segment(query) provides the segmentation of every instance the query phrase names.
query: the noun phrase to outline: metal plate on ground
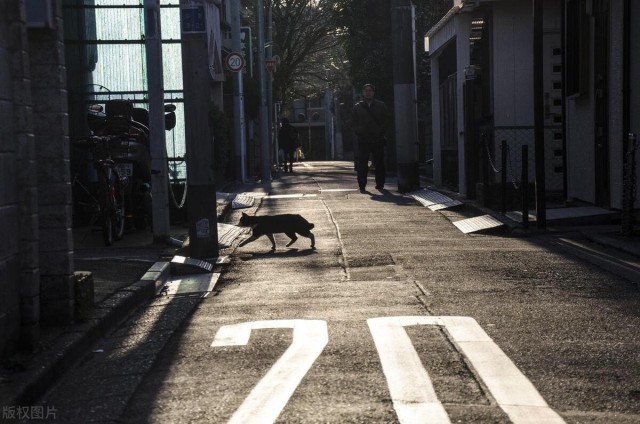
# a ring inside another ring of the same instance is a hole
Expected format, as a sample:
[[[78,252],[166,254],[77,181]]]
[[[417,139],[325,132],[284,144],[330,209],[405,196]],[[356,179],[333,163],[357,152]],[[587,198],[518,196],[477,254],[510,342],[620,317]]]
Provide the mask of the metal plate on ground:
[[[219,247],[230,247],[235,239],[241,235],[246,231],[246,228],[228,224],[220,223],[217,224],[218,238],[218,243]]]
[[[232,209],[236,209],[247,208],[253,206],[255,202],[255,197],[249,194],[245,193],[239,193],[235,195],[235,196],[232,202]]]
[[[177,255],[172,258],[171,263],[171,270],[172,274],[177,275],[187,274],[210,273],[213,269],[213,265],[206,261],[198,259]]]
[[[451,201],[443,203],[435,204],[428,206],[429,209],[433,211],[450,208],[456,206],[462,205],[462,202],[461,202],[457,200],[451,200]]]
[[[500,227],[504,225],[502,222],[493,217],[489,215],[483,215],[476,217],[470,218],[454,222],[453,223],[459,230],[466,234]]]
[[[200,293],[206,295],[213,290],[221,274],[219,273],[209,273],[205,274],[200,274],[185,276],[181,278],[174,278],[168,281],[163,292],[168,295],[183,295]]]
[[[454,206],[462,204],[461,202],[454,200],[449,197],[438,192],[426,189],[422,189],[424,190],[420,190],[408,193],[407,194],[426,207],[430,207],[431,210],[436,210],[443,209]],[[431,209],[431,207],[438,205],[444,205],[435,209]]]

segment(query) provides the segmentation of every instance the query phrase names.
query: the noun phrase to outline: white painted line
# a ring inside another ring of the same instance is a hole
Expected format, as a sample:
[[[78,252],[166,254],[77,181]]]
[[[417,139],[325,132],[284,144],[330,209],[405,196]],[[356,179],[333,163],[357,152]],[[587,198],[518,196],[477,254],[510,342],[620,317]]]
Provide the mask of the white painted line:
[[[416,423],[435,423],[450,424],[448,415],[435,393],[431,380],[407,334],[400,319],[392,317],[393,318],[376,318],[367,320],[373,338],[376,346],[391,395],[393,404],[400,423],[411,424]]]
[[[454,344],[467,359],[501,407],[514,424],[535,423],[555,424],[564,423],[563,419],[550,408],[533,385],[484,331],[473,318],[464,317],[403,316],[399,317],[374,318],[367,321],[375,341],[379,339],[393,347],[394,340],[390,340],[387,327],[395,327],[404,331],[401,327],[412,325],[435,325],[444,327]],[[403,399],[418,399],[421,404],[412,407],[434,411],[432,395],[429,391],[429,387],[415,379],[429,379],[426,371],[411,375],[401,370],[406,364],[402,362],[404,356],[412,356],[415,351],[411,345],[412,353],[406,353],[406,342],[403,335],[400,340],[400,348],[384,353],[391,358],[381,356],[383,369],[388,380],[392,399],[400,421],[416,423],[437,422],[432,419],[412,419],[403,409],[407,409],[402,403]],[[406,391],[412,392],[416,389],[408,398]],[[394,331],[393,337],[397,337],[398,332]],[[418,369],[414,363],[409,366]],[[404,374],[395,378],[394,374]]]
[[[327,323],[322,320],[276,320],[272,321],[255,321],[220,327],[211,345],[212,347],[227,346],[238,346],[247,344],[252,330],[271,328],[293,328],[293,339],[290,346],[254,388],[242,404],[231,417],[228,423],[258,423],[263,424],[272,423],[276,420],[301,381],[323,350],[328,341]]]

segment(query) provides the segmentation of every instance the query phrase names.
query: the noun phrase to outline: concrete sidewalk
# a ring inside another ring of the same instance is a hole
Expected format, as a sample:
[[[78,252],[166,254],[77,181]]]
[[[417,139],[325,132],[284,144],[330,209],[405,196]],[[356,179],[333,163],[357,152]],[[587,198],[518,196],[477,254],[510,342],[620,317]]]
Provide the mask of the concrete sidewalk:
[[[185,223],[171,226],[171,240],[165,244],[154,243],[150,230],[130,232],[110,247],[103,246],[101,234],[86,227],[74,229],[74,260],[76,272],[91,273],[94,285],[94,306],[83,321],[61,327],[42,327],[39,350],[31,353],[19,353],[1,363],[0,370],[0,406],[15,407],[32,405],[69,369],[91,350],[97,341],[112,331],[143,303],[153,298],[168,279],[170,272],[168,264],[176,254],[185,250],[181,248],[188,236],[188,227]],[[235,198],[233,190],[243,188],[238,184],[228,184],[222,187],[223,194],[217,196],[217,214],[219,223],[231,208]]]

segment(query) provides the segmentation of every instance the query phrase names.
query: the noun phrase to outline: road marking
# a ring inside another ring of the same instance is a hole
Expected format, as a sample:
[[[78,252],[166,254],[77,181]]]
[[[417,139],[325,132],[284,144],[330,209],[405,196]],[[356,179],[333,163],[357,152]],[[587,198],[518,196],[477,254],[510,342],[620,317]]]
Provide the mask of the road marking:
[[[473,318],[465,317],[405,316],[374,318],[367,320],[370,330],[379,353],[384,373],[387,379],[393,403],[400,422],[405,423],[450,422],[442,406],[434,392],[430,379],[407,335],[403,327],[414,325],[443,326],[453,342],[470,363],[496,400],[498,404],[509,417],[514,424],[541,422],[549,424],[564,423],[563,419],[550,408],[533,385],[493,341]]]
[[[256,321],[224,326],[219,329],[211,345],[212,347],[225,346],[242,346],[248,343],[252,330],[278,328],[293,328],[293,340],[289,347],[254,388],[242,404],[230,418],[229,423],[274,423],[301,381],[323,350],[328,341],[328,334],[326,321],[320,320],[303,320],[296,319],[290,320]]]
[[[437,397],[428,374],[401,323],[401,316],[391,318],[375,318],[367,320],[378,353],[391,395],[395,411],[401,423],[441,423],[446,424],[450,423],[447,413]]]

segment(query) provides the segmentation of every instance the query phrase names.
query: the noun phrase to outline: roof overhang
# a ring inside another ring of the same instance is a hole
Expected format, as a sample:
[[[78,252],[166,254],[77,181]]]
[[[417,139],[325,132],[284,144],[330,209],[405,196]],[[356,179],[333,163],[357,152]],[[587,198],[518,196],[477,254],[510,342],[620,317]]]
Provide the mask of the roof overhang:
[[[458,3],[451,8],[440,21],[433,26],[425,35],[425,51],[428,51],[431,56],[436,52],[450,40],[455,36],[454,16],[461,12],[463,8],[463,3]]]

